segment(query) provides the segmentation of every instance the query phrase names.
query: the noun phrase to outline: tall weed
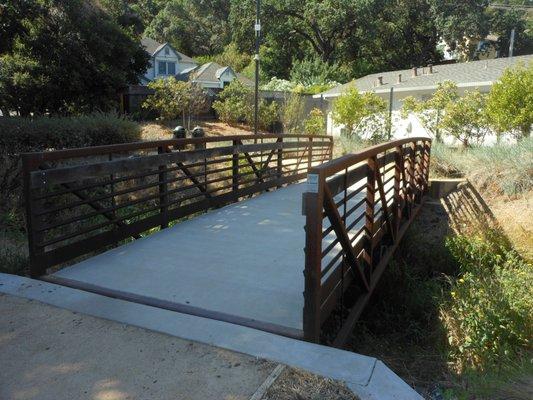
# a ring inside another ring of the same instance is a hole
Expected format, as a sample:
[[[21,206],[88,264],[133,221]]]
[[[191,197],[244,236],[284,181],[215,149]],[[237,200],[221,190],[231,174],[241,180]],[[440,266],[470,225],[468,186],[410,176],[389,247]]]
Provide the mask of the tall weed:
[[[533,265],[520,258],[515,251],[504,246],[503,241],[486,239],[491,236],[497,239],[496,235],[465,236],[459,235],[447,238],[446,245],[458,264],[459,277],[450,281],[451,288],[449,298],[442,303],[440,315],[447,331],[451,357],[457,364],[460,369],[469,368],[476,370],[482,370],[501,364],[505,360],[515,359],[530,348],[533,329]]]

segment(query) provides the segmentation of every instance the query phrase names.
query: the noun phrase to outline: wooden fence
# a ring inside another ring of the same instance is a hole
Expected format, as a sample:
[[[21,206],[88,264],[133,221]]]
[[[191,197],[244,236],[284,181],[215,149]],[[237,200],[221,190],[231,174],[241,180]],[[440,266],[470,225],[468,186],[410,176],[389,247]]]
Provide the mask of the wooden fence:
[[[307,340],[318,341],[324,324],[334,314],[339,315],[342,323],[333,344],[339,346],[346,341],[383,271],[404,233],[417,212],[428,185],[431,140],[425,138],[408,138],[379,145],[328,162],[310,169],[308,177],[307,189],[304,195],[304,210],[306,220],[304,334]],[[352,304],[349,304],[347,289],[351,291]]]
[[[141,236],[155,229],[163,229],[179,219],[236,201],[242,198],[279,187],[305,178],[309,169],[332,158],[332,138],[325,136],[293,135],[248,135],[246,136],[212,137],[145,142],[22,154],[31,276],[36,277],[46,274],[47,269]]]

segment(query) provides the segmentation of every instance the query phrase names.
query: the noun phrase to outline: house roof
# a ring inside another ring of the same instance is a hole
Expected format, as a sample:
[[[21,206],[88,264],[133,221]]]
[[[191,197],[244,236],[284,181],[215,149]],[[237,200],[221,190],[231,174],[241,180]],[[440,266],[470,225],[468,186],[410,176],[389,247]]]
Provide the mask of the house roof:
[[[240,82],[246,85],[253,85],[253,82],[251,80],[239,73],[235,73],[230,67],[224,67],[219,64],[215,62],[209,62],[199,67],[195,70],[190,73],[191,78],[196,81],[203,82],[218,82],[223,73],[227,70],[230,70],[236,77]]]
[[[141,38],[141,43],[144,48],[152,57],[154,56],[167,45],[177,54],[180,61],[188,63],[192,63],[196,64],[196,61],[190,57],[176,50],[168,43],[160,43],[148,37]]]
[[[433,71],[430,75],[428,67],[418,68],[418,75],[413,77],[413,69],[407,69],[371,74],[342,85],[337,86],[313,97],[336,97],[351,88],[355,87],[362,92],[372,91],[376,93],[389,92],[392,86],[395,91],[412,91],[434,89],[439,83],[449,80],[454,82],[460,87],[476,87],[489,86],[499,79],[505,69],[520,62],[526,64],[533,60],[533,55],[527,55],[508,58],[502,58],[461,63],[436,65],[432,67]],[[378,77],[382,77],[382,84],[377,85]],[[401,82],[398,82],[398,77],[401,73]]]

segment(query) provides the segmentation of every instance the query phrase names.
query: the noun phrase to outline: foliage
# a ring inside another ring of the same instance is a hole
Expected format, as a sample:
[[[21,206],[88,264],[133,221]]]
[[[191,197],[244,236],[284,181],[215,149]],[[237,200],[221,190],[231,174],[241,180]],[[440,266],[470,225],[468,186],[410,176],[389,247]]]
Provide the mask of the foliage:
[[[313,108],[310,112],[305,124],[304,132],[307,134],[322,135],[326,134],[326,122],[324,114],[319,108]]]
[[[440,124],[440,128],[461,142],[466,147],[473,143],[478,144],[483,144],[483,140],[488,130],[488,126],[484,110],[485,106],[485,96],[478,91],[466,91],[463,96],[452,102],[450,102],[445,106],[442,118]]]
[[[218,98],[213,104],[213,108],[217,113],[220,120],[229,124],[245,123],[251,126],[254,124],[254,98],[252,89],[235,79],[219,94]],[[277,103],[273,102],[269,103],[261,99],[258,106],[258,129],[270,130],[275,122],[279,120],[280,109]]]
[[[10,208],[18,193],[21,186],[20,153],[27,152],[103,145],[136,141],[140,140],[140,129],[138,124],[113,114],[105,114],[98,113],[77,117],[40,117],[31,119],[18,117],[6,118],[0,118],[0,190],[2,207]]]
[[[515,195],[533,190],[533,138],[527,138],[515,144],[497,144],[493,146],[476,146],[466,149],[454,149],[440,143],[432,143],[431,165],[431,176],[457,177],[464,176],[476,184],[479,188],[487,190],[494,194],[500,194]]]
[[[499,81],[493,84],[487,100],[487,105],[486,109],[488,118],[493,128],[498,132],[514,132],[518,138],[528,137],[531,131],[531,127],[533,123],[533,92],[531,89],[533,86],[533,62],[527,66],[519,65],[514,68],[507,69],[503,74]]]
[[[506,10],[490,8],[488,0],[475,2],[467,0],[431,0],[430,3],[435,26],[452,51],[457,51],[460,57],[467,60],[478,56],[476,49],[479,41],[485,39],[489,33],[497,37],[495,49],[502,57],[508,56],[510,32],[514,28],[516,32],[515,38],[514,55],[530,54],[533,49],[533,39],[531,30],[527,22],[527,18],[523,18],[523,12],[515,9]]]
[[[196,60],[199,64],[203,64],[212,61],[217,63],[223,66],[229,66],[236,72],[240,72],[246,68],[251,62],[251,56],[248,54],[239,52],[235,44],[231,43],[224,47],[224,51],[222,53],[211,56],[210,55],[198,56],[197,55]]]
[[[230,43],[230,31],[227,23],[230,10],[230,2],[226,0],[205,0],[201,1],[189,0],[171,0],[161,3],[160,11],[152,18],[146,28],[145,35],[161,42],[169,42],[172,46],[190,56],[221,54],[225,45]]]
[[[349,80],[349,77],[339,75],[339,67],[336,63],[330,64],[324,62],[318,58],[313,58],[315,59],[295,60],[293,63],[290,73],[290,80],[304,86],[323,85],[336,84],[336,81],[345,81]]]
[[[356,88],[352,88],[341,95],[334,104],[332,116],[335,123],[344,125],[350,134],[354,133],[366,138],[376,138],[384,134],[386,118],[385,112],[387,108],[385,101],[374,93],[368,92],[361,94]]]
[[[274,91],[293,92],[297,85],[295,82],[293,82],[285,79],[281,79],[274,77],[272,77],[269,82],[261,86],[261,90],[270,91]]]
[[[247,87],[237,80],[233,80],[219,95],[217,100],[213,104],[213,108],[217,113],[220,120],[229,124],[233,124],[246,121],[253,112],[253,94],[251,88]]]
[[[533,316],[530,311],[533,307],[533,265],[523,260],[513,251],[502,245],[497,235],[494,240],[488,240],[482,237],[459,236],[448,238],[446,244],[458,264],[460,272],[459,279],[452,282],[449,300],[442,306],[441,315],[447,329],[452,358],[464,367],[483,369],[507,359],[515,357],[529,347],[533,332]]]
[[[457,92],[457,85],[451,81],[445,81],[440,83],[430,99],[426,100],[418,100],[411,96],[404,98],[401,113],[404,118],[410,113],[414,113],[429,133],[439,141],[441,140],[441,134],[440,130],[443,111],[452,104],[458,100],[459,96]]]
[[[145,101],[142,106],[159,112],[162,118],[170,120],[183,116],[185,126],[185,117],[190,117],[202,111],[207,106],[207,96],[201,87],[193,83],[178,81],[173,76],[167,79],[158,79],[148,84],[149,87],[154,90],[154,94],[149,96]]]
[[[0,68],[0,109],[16,111],[23,116],[31,114],[89,112],[95,110],[108,110],[117,106],[117,92],[129,83],[135,83],[147,67],[148,57],[138,41],[129,30],[119,25],[101,9],[84,0],[17,0],[0,4],[0,26],[11,34],[1,39]]]
[[[302,96],[297,93],[291,93],[286,97],[281,115],[281,120],[285,133],[298,133],[302,130],[303,126],[302,126],[304,118],[304,104],[302,98]]]
[[[280,91],[297,93],[298,94],[308,94],[312,95],[320,93],[330,89],[338,84],[334,82],[332,82],[321,84],[304,85],[300,83],[298,83],[283,79],[279,79],[273,76],[269,82],[261,86],[262,91],[263,90]]]
[[[269,103],[263,100],[259,101],[258,114],[258,128],[264,130],[271,131],[274,124],[279,121],[280,115],[280,109],[279,104],[273,101]],[[250,125],[253,123],[253,119],[249,117],[248,122]]]

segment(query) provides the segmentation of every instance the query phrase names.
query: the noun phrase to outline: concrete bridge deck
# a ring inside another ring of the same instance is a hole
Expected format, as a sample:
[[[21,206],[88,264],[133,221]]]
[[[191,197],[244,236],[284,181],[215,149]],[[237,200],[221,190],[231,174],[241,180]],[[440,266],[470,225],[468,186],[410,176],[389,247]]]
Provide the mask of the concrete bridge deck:
[[[127,296],[142,296],[142,300],[161,301],[166,305],[178,305],[178,310],[212,318],[283,333],[288,336],[299,337],[303,335],[304,276],[305,218],[301,212],[302,193],[307,185],[300,183],[260,195],[198,216],[146,237],[121,246],[56,272],[52,277],[71,280],[75,286],[86,285],[112,291],[118,291]],[[362,207],[349,218],[354,219],[364,211]],[[356,196],[350,201],[355,204],[362,197]],[[331,241],[336,236],[331,232]]]

